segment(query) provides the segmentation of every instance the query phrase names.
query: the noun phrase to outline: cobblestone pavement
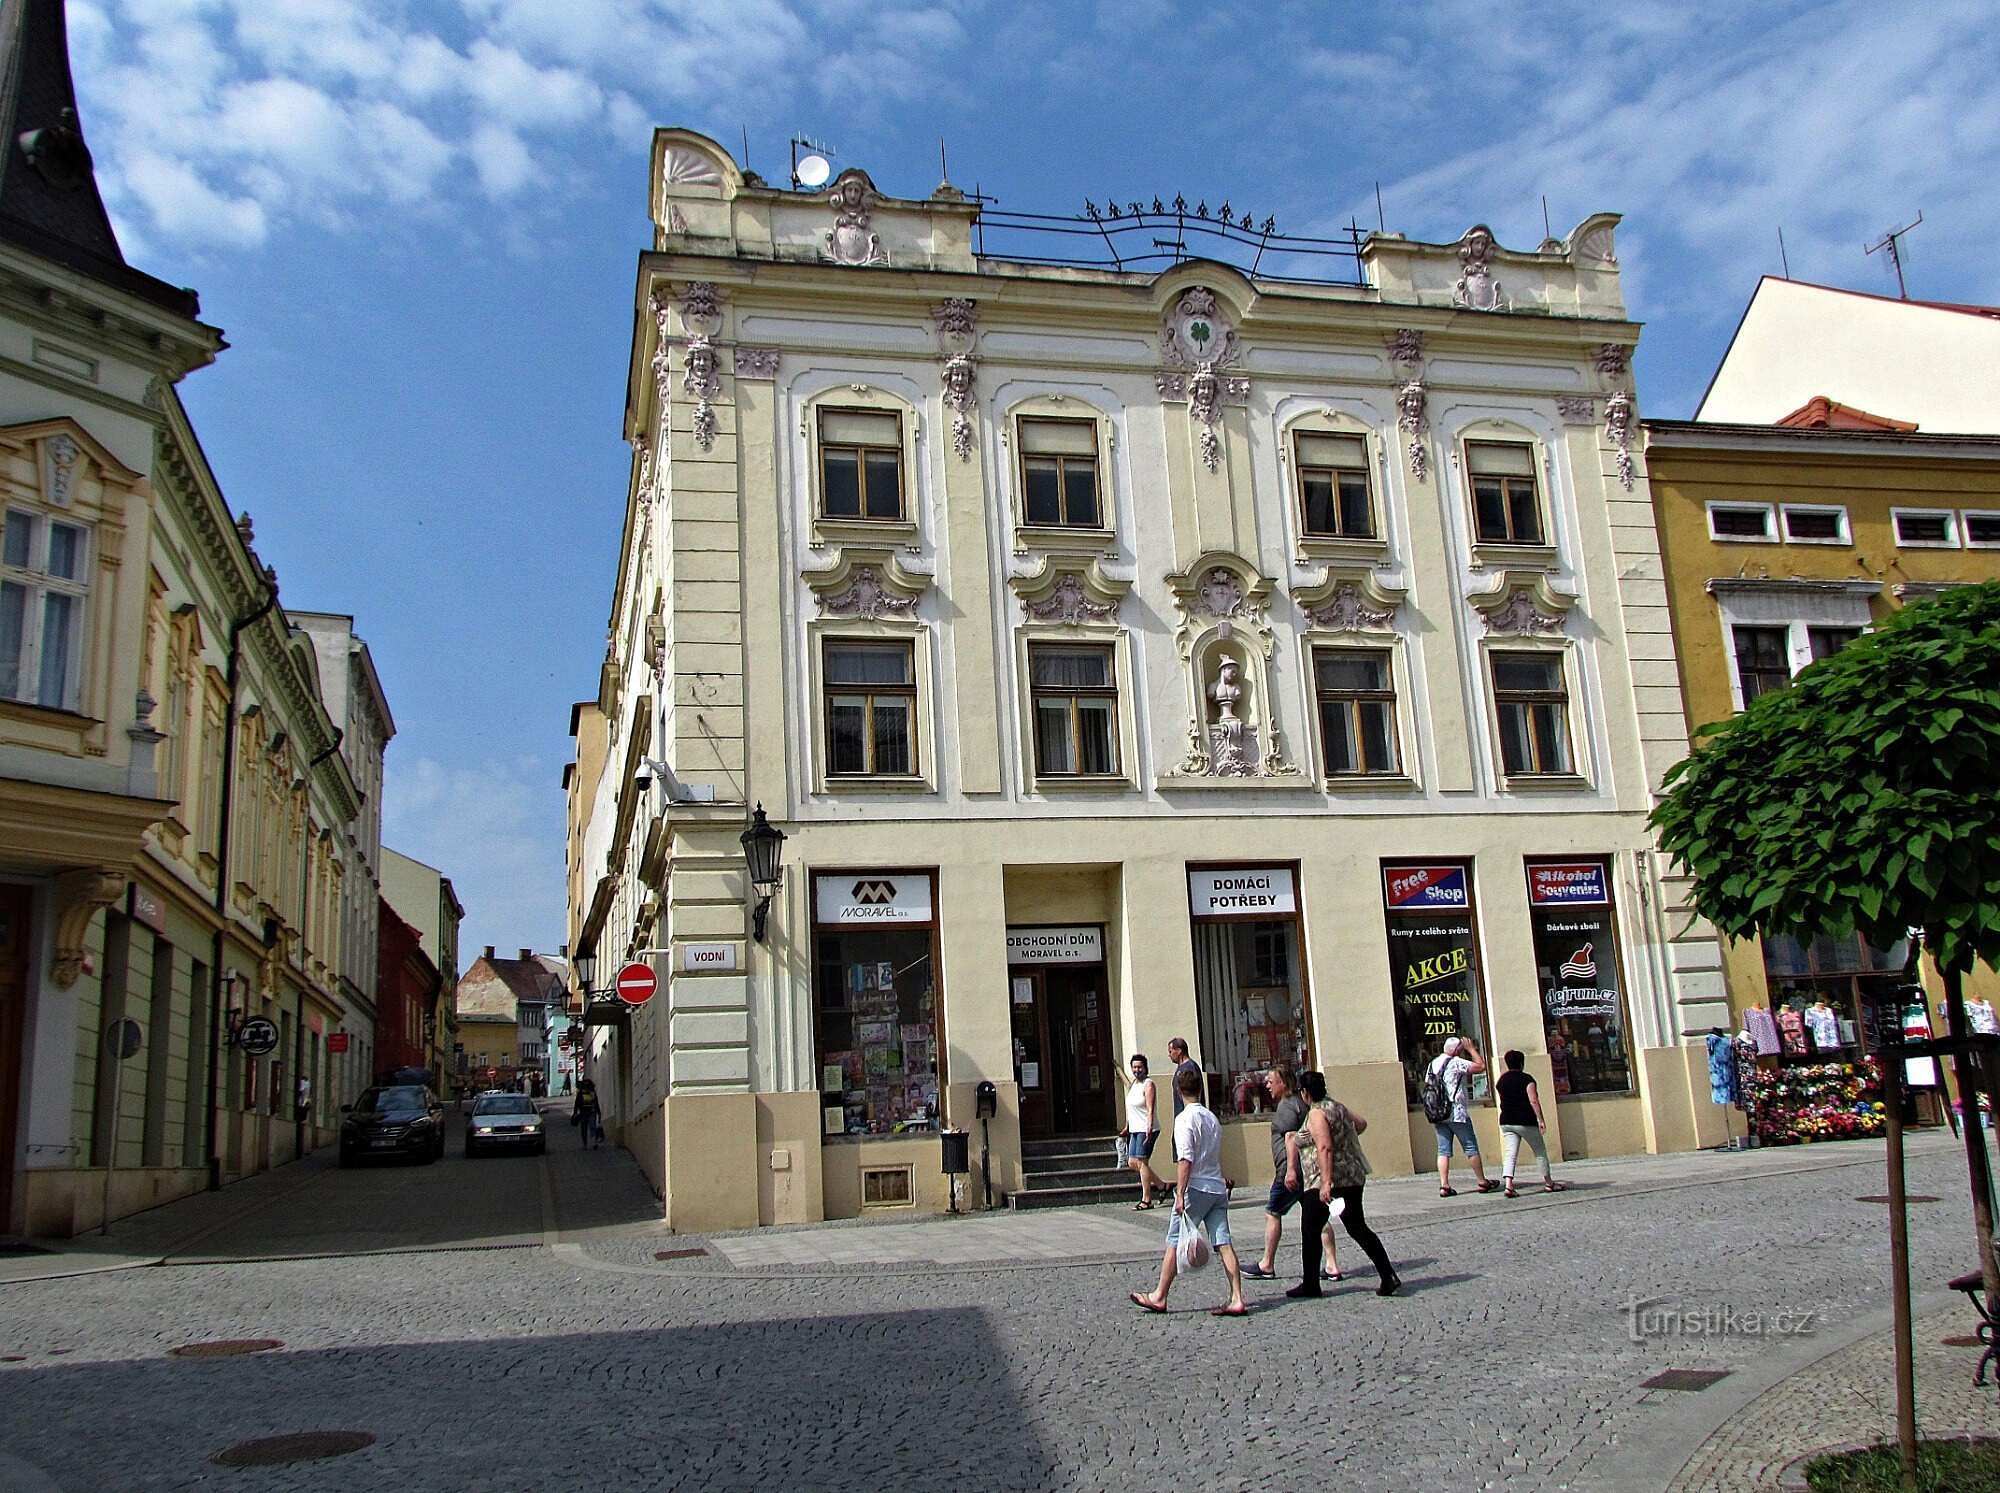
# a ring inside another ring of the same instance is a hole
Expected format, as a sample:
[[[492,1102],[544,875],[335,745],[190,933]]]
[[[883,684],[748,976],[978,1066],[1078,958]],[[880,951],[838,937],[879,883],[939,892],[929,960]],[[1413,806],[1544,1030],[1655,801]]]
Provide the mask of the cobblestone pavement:
[[[579,1154],[559,1126],[551,1156],[355,1174],[309,1162],[258,1183],[273,1194],[240,1221],[204,1216],[205,1236],[154,1267],[0,1286],[0,1487],[30,1489],[450,1490],[583,1481],[599,1489],[1156,1488],[1192,1476],[1206,1489],[1665,1490],[1693,1457],[1755,1442],[1758,1393],[1801,1371],[1851,1372],[1824,1351],[1887,1321],[1885,1209],[1855,1197],[1883,1191],[1880,1144],[1571,1164],[1572,1193],[1440,1200],[1422,1179],[1377,1180],[1368,1199],[1409,1288],[1382,1301],[1365,1266],[1318,1302],[1288,1302],[1281,1281],[1249,1284],[1250,1318],[1213,1320],[1219,1270],[1179,1283],[1169,1316],[1142,1316],[1125,1294],[1150,1283],[1161,1215],[1109,1209],[898,1225],[867,1223],[694,1240],[667,1235],[630,1159],[615,1150]],[[1912,1145],[1911,1188],[1945,1200],[1911,1209],[1915,1276],[1927,1290],[1967,1267],[1971,1249],[1962,1160],[1945,1136]],[[375,1444],[335,1459],[226,1471],[207,1459],[248,1439],[311,1430],[363,1430]],[[222,1338],[279,1338],[281,1349],[208,1361],[167,1356],[175,1345]],[[1731,1369],[1732,1377],[1698,1394],[1644,1389],[1641,1380],[1670,1367]],[[732,1264],[751,1240],[797,1239],[803,1259]],[[1063,1263],[1021,1259],[1019,1237],[1084,1241]],[[1262,1227],[1257,1202],[1242,1200],[1233,1217],[1246,1242]],[[838,1238],[882,1240],[844,1261]],[[1001,1253],[982,1265],[952,1235]]]

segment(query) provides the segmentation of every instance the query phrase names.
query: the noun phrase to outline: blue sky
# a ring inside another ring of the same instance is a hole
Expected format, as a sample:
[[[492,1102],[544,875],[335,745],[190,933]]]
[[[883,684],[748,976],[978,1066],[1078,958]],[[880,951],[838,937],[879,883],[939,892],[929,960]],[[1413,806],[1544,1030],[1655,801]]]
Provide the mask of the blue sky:
[[[1511,248],[1543,238],[1542,198],[1559,236],[1594,210],[1618,211],[1627,307],[1647,324],[1636,365],[1642,414],[1688,416],[1760,274],[1778,272],[1781,227],[1795,277],[1890,294],[1895,282],[1862,244],[1924,212],[1908,242],[1913,296],[2000,303],[2000,263],[1984,231],[2000,220],[2000,91],[1992,67],[2000,3],[1555,6],[1483,3],[1198,5],[1149,0],[932,4],[865,0],[68,0],[83,123],[129,260],[196,290],[233,348],[181,387],[211,460],[293,607],[353,613],[383,676],[400,731],[390,750],[385,839],[451,874],[467,907],[462,944],[551,949],[562,939],[563,767],[569,703],[595,693],[630,463],[621,435],[636,257],[648,242],[646,160],[653,125],[702,129],[781,181],[794,131],[823,138],[893,195],[927,195],[946,139],[952,179],[1014,211],[1074,213],[1087,197],[1227,199],[1296,233],[1373,220],[1379,181],[1389,229],[1445,242],[1482,220]]]

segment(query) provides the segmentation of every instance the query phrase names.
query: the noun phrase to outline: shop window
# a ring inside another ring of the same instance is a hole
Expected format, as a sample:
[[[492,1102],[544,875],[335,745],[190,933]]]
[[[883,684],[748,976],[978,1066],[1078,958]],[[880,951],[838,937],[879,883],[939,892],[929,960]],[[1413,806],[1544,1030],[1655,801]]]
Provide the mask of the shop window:
[[[824,1134],[859,1136],[935,1130],[939,1119],[940,1043],[932,885],[929,873],[849,872],[815,877],[816,1052]]]
[[[1469,865],[1465,863],[1386,864],[1382,866],[1386,931],[1399,1055],[1405,1074],[1407,1104],[1419,1107],[1421,1083],[1428,1064],[1443,1052],[1444,1043],[1453,1035],[1469,1037],[1488,1052]],[[1490,1074],[1473,1075],[1473,1098],[1487,1098]]]
[[[900,522],[904,517],[901,420],[895,413],[824,407],[818,413],[822,516],[831,519],[859,519]]]
[[[79,708],[84,612],[88,592],[87,573],[88,532],[83,527],[19,509],[7,509],[0,552],[0,697],[62,710]]]
[[[1738,626],[1732,629],[1741,704],[1745,706],[1765,694],[1788,687],[1792,677],[1789,659],[1788,629],[1784,627],[1762,626]]]
[[[1314,653],[1315,679],[1325,771],[1329,777],[1397,773],[1399,768],[1395,714],[1396,702],[1389,651],[1380,649],[1324,648]]]
[[[1545,541],[1536,477],[1534,448],[1521,442],[1468,442],[1465,448],[1474,505],[1477,540],[1482,543],[1542,545]]]
[[[916,771],[914,718],[916,705],[913,645],[907,642],[871,643],[827,640],[823,666],[828,774],[854,776],[912,776]]]
[[[1847,514],[1843,507],[1826,507],[1785,505],[1782,510],[1782,519],[1787,543],[1845,544],[1849,542]]]
[[[1191,870],[1188,877],[1194,938],[1194,973],[1200,1058],[1209,1077],[1210,1106],[1220,1113],[1252,1113],[1268,1105],[1260,1074],[1278,1060],[1311,1067],[1310,1033],[1293,867],[1252,866]]]
[[[1568,718],[1568,701],[1562,655],[1549,652],[1519,652],[1495,650],[1489,655],[1503,771],[1507,776],[1564,775],[1572,772]]]
[[[1892,521],[1898,546],[1911,547],[1957,548],[1958,540],[1956,514],[1950,510],[1916,510],[1892,509]]]
[[[1633,1087],[1632,1061],[1615,928],[1615,911],[1608,860],[1561,861],[1527,864],[1531,924],[1541,999],[1545,1041],[1556,1095],[1630,1092]]]
[[[1709,503],[1706,510],[1711,537],[1717,540],[1728,541],[1770,542],[1776,539],[1773,508],[1767,504]]]
[[[1299,431],[1294,436],[1295,468],[1303,532],[1306,536],[1372,540],[1376,537],[1366,443],[1361,436]]]
[[[1044,776],[1098,776],[1118,774],[1116,673],[1110,646],[1061,646],[1030,643],[1029,650],[1037,774]]]
[[[1097,528],[1103,527],[1096,424],[1092,420],[1021,417],[1017,422],[1022,474],[1023,521],[1030,526]]]

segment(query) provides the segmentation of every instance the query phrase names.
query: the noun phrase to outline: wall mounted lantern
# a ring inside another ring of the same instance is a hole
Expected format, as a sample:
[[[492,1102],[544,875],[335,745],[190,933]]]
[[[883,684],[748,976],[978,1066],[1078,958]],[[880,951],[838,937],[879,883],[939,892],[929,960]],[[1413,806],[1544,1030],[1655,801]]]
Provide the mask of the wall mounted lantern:
[[[759,943],[765,942],[768,909],[782,878],[781,847],[787,836],[769,822],[759,802],[748,826],[740,837],[749,871],[750,879],[758,899],[753,915],[753,940]]]

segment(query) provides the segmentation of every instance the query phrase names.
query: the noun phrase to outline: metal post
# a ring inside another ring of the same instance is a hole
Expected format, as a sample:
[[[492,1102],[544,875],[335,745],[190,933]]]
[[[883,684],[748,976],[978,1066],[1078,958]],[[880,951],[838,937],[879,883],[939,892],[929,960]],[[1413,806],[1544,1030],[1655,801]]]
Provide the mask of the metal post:
[[[107,1028],[103,1040],[111,1059],[111,1097],[108,1139],[101,1207],[100,1236],[107,1235],[110,1221],[110,1203],[120,1120],[123,1058],[120,1045],[123,1035],[120,1022]]]
[[[981,1159],[985,1209],[991,1212],[993,1205],[990,1171],[990,1117],[982,1117],[982,1148]]]
[[[1995,1256],[1993,1182],[1983,1129],[1976,1107],[1981,1086],[1980,1063],[1973,1053],[1962,1048],[1953,1054],[1959,1099],[1966,1107],[1963,1130],[1980,1265],[1988,1301],[2000,1299],[2000,1267]],[[1954,967],[1941,970],[1946,996],[1948,1035],[1953,1040],[1964,1039],[1970,1032],[1962,990],[1962,972]],[[1938,943],[1926,937],[1933,951]]]
[[[1889,1191],[1894,1363],[1897,1405],[1897,1434],[1902,1487],[1915,1490],[1917,1466],[1914,1374],[1904,1150],[1902,1057],[1892,1050],[1882,1057],[1882,1083],[1887,1123],[1887,1166]]]

